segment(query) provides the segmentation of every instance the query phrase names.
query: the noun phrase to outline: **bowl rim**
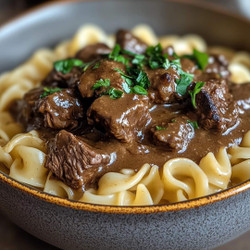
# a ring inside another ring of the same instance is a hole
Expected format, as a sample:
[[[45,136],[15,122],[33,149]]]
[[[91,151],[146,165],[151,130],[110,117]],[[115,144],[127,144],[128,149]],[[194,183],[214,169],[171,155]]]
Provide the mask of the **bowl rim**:
[[[66,198],[62,198],[39,190],[26,184],[20,182],[10,177],[6,174],[0,171],[0,181],[1,181],[22,192],[28,194],[30,194],[34,197],[47,202],[65,207],[68,207],[76,210],[80,210],[92,212],[97,212],[117,214],[144,214],[164,212],[170,212],[195,208],[215,203],[226,199],[246,191],[250,189],[250,180],[247,180],[239,184],[216,193],[211,194],[206,196],[200,197],[194,199],[178,202],[168,204],[144,206],[122,206],[102,205],[80,202],[82,201],[74,201]]]
[[[46,193],[28,185],[15,180],[4,173],[0,171],[0,181],[1,181],[22,192],[28,194],[30,194],[34,197],[53,204],[71,208],[76,210],[80,210],[92,212],[96,212],[118,214],[144,214],[166,212],[170,212],[195,208],[221,201],[246,191],[250,189],[250,180],[246,180],[246,181],[222,191],[205,196],[185,201],[167,204],[146,206],[116,206],[92,204],[77,201],[73,201],[65,198],[61,198],[51,194]],[[14,24],[19,20],[26,17],[35,12],[43,11],[47,7],[59,5],[73,4],[76,2],[97,2],[101,0],[63,0],[65,1],[46,2],[27,10],[8,21],[0,25],[0,31],[8,27],[8,25]],[[160,0],[163,2],[170,2],[194,6],[205,9],[235,18],[250,25],[250,21],[245,17],[241,16],[214,4],[206,2],[206,3],[193,0],[186,2],[186,0]],[[113,0],[104,0],[107,1],[115,1]]]

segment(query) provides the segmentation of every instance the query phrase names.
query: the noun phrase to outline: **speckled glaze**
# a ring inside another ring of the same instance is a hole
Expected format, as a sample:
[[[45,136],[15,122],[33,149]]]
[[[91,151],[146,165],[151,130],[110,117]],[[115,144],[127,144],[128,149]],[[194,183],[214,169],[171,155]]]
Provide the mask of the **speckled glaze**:
[[[216,194],[190,201],[167,205],[144,207],[119,207],[101,206],[74,202],[45,194],[15,181],[0,172],[0,210],[19,226],[35,236],[51,244],[64,249],[210,249],[225,243],[250,229],[250,180],[235,187]],[[159,34],[175,33],[179,34],[190,33],[197,33],[203,36],[210,43],[230,46],[250,51],[250,23],[246,20],[225,14],[210,8],[205,9],[197,5],[187,4],[182,1],[134,1],[114,1],[67,3],[59,3],[46,6],[20,18],[0,28],[0,59],[0,72],[14,67],[24,60],[37,48],[52,45],[70,36],[84,23],[96,23],[105,29],[110,34],[120,27],[130,28],[139,23],[147,23]]]

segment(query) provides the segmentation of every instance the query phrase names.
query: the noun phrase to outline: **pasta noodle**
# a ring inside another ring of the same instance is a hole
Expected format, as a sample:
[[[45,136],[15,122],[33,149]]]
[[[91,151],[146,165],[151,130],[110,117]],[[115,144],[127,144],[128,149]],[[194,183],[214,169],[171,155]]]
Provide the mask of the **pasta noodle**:
[[[0,78],[0,164],[8,170],[9,176],[21,182],[41,189],[45,192],[58,196],[90,203],[100,204],[133,206],[138,205],[152,205],[170,202],[177,202],[204,196],[227,188],[230,184],[230,180],[235,184],[242,182],[250,178],[250,131],[246,133],[240,145],[231,147],[227,152],[225,148],[221,148],[217,154],[209,153],[202,158],[199,165],[190,159],[182,158],[171,159],[165,163],[161,173],[158,166],[145,164],[136,172],[130,169],[123,169],[117,173],[110,172],[105,174],[100,178],[97,189],[91,188],[80,194],[53,176],[44,166],[46,155],[46,146],[35,130],[28,133],[22,133],[22,126],[14,121],[9,112],[7,111],[13,101],[22,98],[25,93],[39,84],[45,77],[51,69],[54,61],[72,56],[80,49],[86,45],[101,42],[107,43],[110,47],[114,46],[115,40],[114,35],[108,35],[96,25],[86,25],[81,27],[72,39],[61,43],[54,50],[42,49],[36,52],[27,62],[10,72],[3,74]],[[237,83],[250,82],[250,55],[245,52],[236,52],[230,49],[217,47],[207,48],[206,42],[199,36],[192,34],[184,36],[169,35],[158,38],[150,27],[143,25],[139,25],[132,29],[132,33],[138,36],[149,45],[154,45],[160,42],[164,47],[172,45],[177,53],[181,55],[192,53],[194,48],[200,51],[207,51],[225,54],[230,60],[229,68],[232,74],[231,79]]]

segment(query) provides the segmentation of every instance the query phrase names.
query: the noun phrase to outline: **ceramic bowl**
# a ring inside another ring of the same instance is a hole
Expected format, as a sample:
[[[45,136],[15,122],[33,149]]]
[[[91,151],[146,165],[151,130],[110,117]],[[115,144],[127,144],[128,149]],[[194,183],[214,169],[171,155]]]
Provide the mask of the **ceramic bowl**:
[[[0,172],[0,208],[14,223],[35,236],[51,244],[64,249],[204,249],[213,248],[229,241],[250,229],[250,180],[239,185],[216,194],[193,200],[174,204],[143,207],[117,207],[86,204],[67,200],[43,193],[20,183]],[[64,39],[69,38],[83,23],[94,23],[100,26],[109,33],[113,33],[118,27],[130,28],[139,23],[149,24],[159,35],[170,33],[180,34],[191,33],[196,33],[202,36],[211,44],[219,44],[250,51],[250,23],[242,18],[226,14],[215,9],[194,4],[189,4],[184,1],[136,1],[67,2],[51,4],[37,9],[7,24],[0,29],[0,71],[8,70],[16,66],[31,55],[38,47],[51,46]]]

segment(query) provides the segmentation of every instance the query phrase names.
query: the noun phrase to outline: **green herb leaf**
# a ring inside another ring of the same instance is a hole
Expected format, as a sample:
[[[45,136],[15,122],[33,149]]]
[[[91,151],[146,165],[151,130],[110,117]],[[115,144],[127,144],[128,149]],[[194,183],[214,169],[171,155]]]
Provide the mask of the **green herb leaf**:
[[[178,74],[182,74],[184,72],[181,67],[181,63],[179,58],[177,59],[175,59],[170,62],[170,66],[176,70]]]
[[[193,51],[193,55],[196,60],[198,65],[200,69],[204,70],[206,67],[207,66],[209,57],[208,54],[201,52],[195,49]]]
[[[157,131],[160,130],[165,130],[166,128],[165,127],[157,126],[155,127]]]
[[[52,88],[44,87],[43,91],[44,89],[44,91],[42,95],[40,95],[40,98],[43,98],[49,95],[57,92],[62,91],[62,89],[60,88]]]
[[[106,88],[110,86],[110,79],[104,79],[106,80],[101,79],[97,81],[92,87],[93,90],[98,89],[102,87],[106,87]]]
[[[120,55],[121,49],[119,44],[116,44],[113,50],[109,55],[108,53],[108,58],[115,61],[123,63],[123,64],[127,65],[129,61],[129,59],[124,57],[123,55]]]
[[[204,82],[197,82],[193,90],[191,91],[189,91],[189,93],[191,97],[192,104],[195,109],[197,108],[196,103],[196,99],[195,99],[197,94],[201,91],[202,87],[207,83]]]
[[[100,66],[100,62],[97,62],[93,67],[92,69],[98,69]]]
[[[171,122],[174,122],[172,123],[176,122],[176,119],[172,119]]]
[[[125,82],[126,83],[122,83],[122,86],[125,93],[127,93],[127,94],[132,92],[132,91],[127,83]]]
[[[181,95],[185,95],[187,90],[187,88],[191,83],[193,79],[194,75],[192,74],[187,73],[183,72],[180,76],[182,77],[178,80],[175,82],[177,83],[176,92]]]
[[[82,61],[78,59],[65,59],[67,60],[62,60],[54,62],[54,66],[55,70],[64,74],[66,74],[70,72],[74,66],[82,66],[84,65],[83,61]]]
[[[123,91],[118,90],[112,87],[112,88],[109,89],[108,94],[109,95],[111,99],[117,99],[121,97],[122,97],[123,93]]]
[[[199,127],[197,121],[193,121],[187,120],[187,122],[191,124],[194,129],[198,129]]]
[[[146,89],[150,86],[150,82],[147,75],[144,71],[140,70],[142,71],[139,71],[139,73],[136,79],[136,81],[138,84],[139,85],[143,88]]]
[[[132,88],[134,93],[142,95],[147,95],[148,94],[147,90],[140,86],[140,85],[136,85]]]

